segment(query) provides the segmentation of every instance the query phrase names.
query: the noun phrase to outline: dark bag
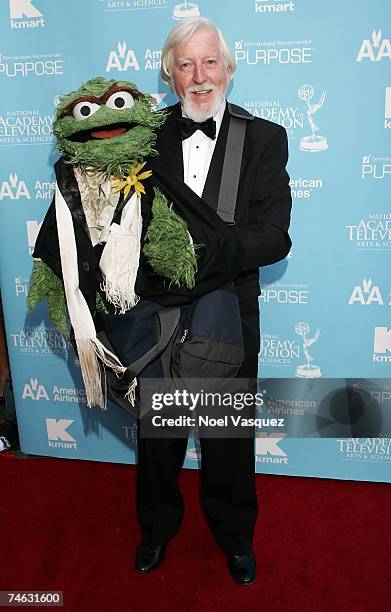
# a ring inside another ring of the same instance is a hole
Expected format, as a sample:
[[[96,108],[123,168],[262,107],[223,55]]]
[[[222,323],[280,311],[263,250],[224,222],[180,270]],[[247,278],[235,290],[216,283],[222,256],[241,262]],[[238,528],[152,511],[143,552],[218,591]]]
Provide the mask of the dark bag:
[[[182,325],[173,344],[171,359],[171,373],[174,379],[203,378],[231,378],[237,376],[244,358],[244,352],[242,330],[238,298],[233,290],[227,287],[209,293],[196,300],[190,309],[188,315]]]
[[[175,381],[194,378],[201,379],[207,378],[222,379],[237,377],[244,358],[244,352],[242,330],[238,298],[231,286],[214,291],[196,300],[190,307],[170,308],[143,299],[128,312],[122,315],[102,315],[101,322],[104,329],[98,333],[98,337],[128,368],[120,379],[108,368],[105,373],[108,398],[132,414],[138,415],[138,407],[133,407],[125,396],[132,381],[136,378],[171,378]]]
[[[111,315],[107,314],[99,316],[101,330],[97,335],[100,341],[119,358],[122,364],[128,364],[126,371],[119,379],[111,369],[106,368],[103,377],[109,399],[135,416],[139,415],[137,406],[132,406],[131,402],[125,397],[132,382],[136,377],[143,376],[160,378],[166,375],[162,368],[161,354],[166,351],[178,332],[181,312],[179,308],[168,308],[146,300],[142,300],[129,311],[121,315]]]

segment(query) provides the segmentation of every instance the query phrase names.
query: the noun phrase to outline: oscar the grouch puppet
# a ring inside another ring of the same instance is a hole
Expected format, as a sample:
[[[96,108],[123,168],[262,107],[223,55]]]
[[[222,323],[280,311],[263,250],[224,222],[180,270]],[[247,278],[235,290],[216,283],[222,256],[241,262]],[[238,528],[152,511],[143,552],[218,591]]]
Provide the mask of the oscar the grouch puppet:
[[[70,320],[86,389],[87,404],[105,407],[105,396],[101,382],[102,365],[111,368],[119,377],[126,369],[116,355],[97,338],[95,314],[100,311],[123,315],[140,300],[135,288],[141,258],[145,263],[146,277],[157,276],[164,279],[167,289],[175,286],[190,291],[194,286],[197,267],[196,249],[185,222],[174,210],[163,193],[150,178],[152,173],[146,164],[146,159],[155,156],[156,132],[165,120],[164,112],[153,112],[153,97],[143,93],[132,83],[105,79],[98,77],[85,83],[77,90],[63,96],[57,108],[53,129],[61,157],[55,165],[57,181],[55,195],[41,228],[34,252],[35,260],[28,300],[29,311],[44,298],[48,298],[49,314],[55,326],[62,332],[67,333],[67,312]],[[129,390],[130,399],[134,400],[135,380]]]

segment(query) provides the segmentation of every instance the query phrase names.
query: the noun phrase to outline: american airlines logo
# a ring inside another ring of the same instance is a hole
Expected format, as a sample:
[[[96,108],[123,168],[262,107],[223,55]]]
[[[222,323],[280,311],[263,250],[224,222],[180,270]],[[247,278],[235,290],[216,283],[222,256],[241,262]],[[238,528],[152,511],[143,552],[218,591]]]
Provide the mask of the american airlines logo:
[[[31,199],[31,196],[29,191],[24,180],[21,180],[15,172],[14,174],[10,174],[8,178],[0,183],[0,201],[8,199],[9,200],[18,200],[22,198]]]
[[[380,62],[385,59],[391,60],[391,46],[390,39],[386,38],[383,38],[383,34],[381,30],[373,30],[370,39],[364,39],[362,43],[355,62],[369,61],[372,62]]]
[[[49,401],[49,397],[45,387],[41,384],[39,384],[37,379],[31,378],[29,383],[25,383],[22,395],[22,399],[30,399],[34,401],[38,401],[42,399],[48,401]]]
[[[116,48],[111,50],[109,54],[105,70],[106,72],[110,72],[113,70],[121,72],[126,72],[130,70],[140,71],[141,69],[148,70],[160,70],[161,64],[161,50],[148,48],[137,55],[133,48],[128,48],[126,41],[119,41]]]
[[[348,305],[356,304],[356,303],[367,306],[372,304],[376,304],[382,306],[387,305],[391,305],[391,292],[382,292],[379,286],[374,284],[373,283],[371,278],[364,278],[361,285],[355,286],[348,301]]]

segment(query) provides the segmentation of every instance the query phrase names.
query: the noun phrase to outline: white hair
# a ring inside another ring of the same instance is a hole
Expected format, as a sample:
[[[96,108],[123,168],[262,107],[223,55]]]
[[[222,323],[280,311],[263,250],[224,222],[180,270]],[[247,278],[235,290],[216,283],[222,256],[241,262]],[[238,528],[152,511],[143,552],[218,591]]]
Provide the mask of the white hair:
[[[211,21],[203,17],[196,17],[179,22],[171,31],[168,35],[163,48],[161,58],[161,78],[170,85],[172,81],[171,72],[173,61],[173,53],[176,46],[190,40],[194,33],[201,29],[209,30],[214,32],[218,35],[222,53],[226,63],[227,69],[233,73],[236,68],[236,61],[221,32]]]

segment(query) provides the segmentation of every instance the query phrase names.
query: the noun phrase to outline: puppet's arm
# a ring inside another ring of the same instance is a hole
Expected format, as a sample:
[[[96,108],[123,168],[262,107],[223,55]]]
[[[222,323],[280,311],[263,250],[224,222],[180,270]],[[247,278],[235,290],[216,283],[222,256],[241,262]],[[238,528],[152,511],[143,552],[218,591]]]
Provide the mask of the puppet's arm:
[[[69,326],[67,322],[67,311],[64,291],[62,283],[59,277],[41,260],[35,260],[27,300],[28,311],[30,312],[36,307],[38,303],[47,298],[49,316],[56,329],[65,335],[69,337]]]
[[[71,334],[67,320],[67,311],[64,288],[61,280],[41,259],[35,259],[31,279],[27,300],[27,304],[28,312],[31,312],[38,304],[46,298],[48,303],[48,314],[55,328],[67,337]],[[106,307],[98,291],[96,294],[96,310],[100,312],[108,312]]]
[[[155,187],[152,208],[152,220],[147,231],[143,251],[151,266],[157,274],[166,278],[176,285],[192,289],[195,284],[195,275],[197,271],[197,265],[196,250],[202,245],[194,245],[188,230],[186,222],[179,216],[175,212],[162,192]]]

